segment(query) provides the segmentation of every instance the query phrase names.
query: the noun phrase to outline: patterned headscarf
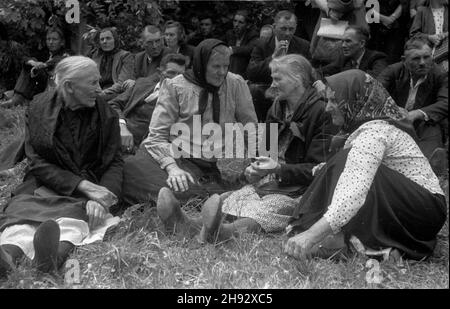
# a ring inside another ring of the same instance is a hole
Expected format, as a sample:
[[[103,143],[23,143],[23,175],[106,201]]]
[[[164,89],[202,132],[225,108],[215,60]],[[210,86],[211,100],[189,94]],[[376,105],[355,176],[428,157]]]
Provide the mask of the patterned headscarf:
[[[411,123],[406,121],[406,111],[398,106],[381,83],[376,80],[361,70],[349,70],[336,74],[326,78],[329,86],[334,93],[338,106],[344,117],[344,124],[341,131],[348,134],[351,133],[364,123],[373,120],[380,119],[385,120],[410,134],[414,137],[415,133]]]

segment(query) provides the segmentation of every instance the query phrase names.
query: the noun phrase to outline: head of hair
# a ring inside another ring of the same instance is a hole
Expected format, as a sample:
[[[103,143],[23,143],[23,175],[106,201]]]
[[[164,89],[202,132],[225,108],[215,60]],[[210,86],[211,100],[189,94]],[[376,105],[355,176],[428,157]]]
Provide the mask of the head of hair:
[[[211,20],[212,24],[214,24],[214,19],[211,13],[207,12],[202,14],[199,17],[199,21],[201,22],[202,20],[209,19]]]
[[[83,56],[70,56],[63,59],[56,65],[54,73],[54,78],[57,89],[61,91],[64,84],[68,81],[72,81],[81,76],[85,73],[86,69],[93,67],[96,68],[97,64],[90,58]]]
[[[410,39],[405,43],[404,50],[404,54],[405,54],[409,51],[415,49],[422,49],[425,45],[430,47],[431,48],[430,44],[426,38],[418,36]]]
[[[164,25],[163,28],[164,32],[167,28],[171,28],[176,27],[178,32],[178,42],[181,43],[185,41],[185,36],[186,36],[184,27],[183,26],[180,22],[172,20],[168,20]]]
[[[102,28],[98,33],[97,38],[97,43],[100,44],[100,34],[105,32],[110,31],[114,39],[114,47],[115,49],[119,48],[120,44],[120,38],[116,27],[104,27],[106,28]]]
[[[186,58],[182,54],[170,53],[168,54],[167,54],[161,59],[160,66],[161,68],[165,68],[168,63],[175,63],[178,65],[182,66],[186,65]]]
[[[365,44],[366,46],[370,39],[370,34],[369,30],[363,27],[354,25],[349,25],[351,26],[347,26],[346,30],[351,30],[355,31],[356,35],[358,36],[359,40],[364,40],[365,42]]]
[[[246,10],[237,10],[234,15],[235,17],[236,15],[243,16],[244,18],[246,23],[248,24],[250,20],[249,12]]]
[[[296,81],[301,82],[302,86],[306,88],[310,87],[314,81],[313,76],[313,69],[309,61],[304,57],[298,54],[290,54],[275,58],[270,62],[269,66],[271,70],[283,68],[288,77]]]
[[[53,26],[52,27],[48,27],[47,26],[46,31],[47,36],[50,33],[57,33],[60,38],[64,43],[65,41],[65,37],[63,32],[60,28]]]
[[[158,33],[158,32],[162,34],[162,31],[160,27],[159,26],[151,25],[146,25],[141,33],[141,40],[145,34],[148,33],[153,34]]]
[[[284,18],[284,19],[289,20],[294,16],[295,22],[297,22],[297,18],[295,14],[293,12],[286,10],[281,10],[276,14],[274,18],[274,22],[276,23],[280,20]]]

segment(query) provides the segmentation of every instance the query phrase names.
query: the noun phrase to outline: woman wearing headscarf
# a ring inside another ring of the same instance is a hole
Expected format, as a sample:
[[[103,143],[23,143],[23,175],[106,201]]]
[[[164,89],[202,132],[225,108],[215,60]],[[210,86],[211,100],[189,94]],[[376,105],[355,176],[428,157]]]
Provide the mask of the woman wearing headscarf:
[[[318,172],[310,186],[295,209],[291,226],[299,234],[290,238],[285,245],[285,250],[288,254],[297,258],[303,258],[317,254],[325,256],[346,248],[346,242],[362,245],[366,249],[378,250],[392,248],[407,258],[420,260],[432,254],[436,241],[436,235],[444,224],[446,216],[446,207],[444,195],[430,165],[413,138],[414,132],[410,123],[403,121],[405,114],[395,103],[380,83],[360,70],[350,70],[327,78],[329,86],[327,90],[327,110],[331,113],[334,123],[343,127],[341,136],[346,136],[344,148],[329,160]]]
[[[131,53],[120,48],[120,39],[116,29],[117,28],[112,27],[108,28],[104,28],[98,32],[98,39],[99,48],[91,57],[97,64],[101,75],[100,84],[102,91],[100,95],[105,101],[109,101],[125,90],[123,86],[124,81],[130,79],[134,79],[134,57]]]
[[[55,72],[56,89],[48,90],[34,99],[27,114],[25,151],[30,162],[30,166],[22,184],[16,189],[11,200],[5,206],[0,216],[0,276],[14,268],[14,263],[19,261],[24,255],[33,260],[34,265],[41,271],[47,272],[55,270],[63,264],[75,245],[80,245],[90,232],[103,225],[105,216],[117,201],[121,191],[123,161],[121,154],[121,143],[118,116],[111,107],[97,96],[101,90],[99,84],[100,76],[95,62],[84,56],[65,57],[56,67]]]
[[[245,169],[245,175],[251,184],[245,186],[241,189],[227,193],[220,197],[216,194],[207,200],[203,207],[205,229],[202,240],[215,239],[223,240],[229,238],[236,232],[243,230],[273,232],[283,231],[287,226],[296,202],[313,179],[312,168],[327,158],[330,138],[336,132],[331,124],[331,118],[325,112],[325,103],[320,97],[313,86],[312,68],[309,62],[303,56],[293,54],[273,59],[270,65],[273,80],[271,90],[275,93],[276,97],[267,119],[266,133],[270,132],[270,124],[278,124],[278,130],[277,134],[278,148],[277,158],[259,157]],[[173,214],[179,214],[171,220],[164,220],[178,226],[178,231],[183,223],[193,221],[183,214],[181,209],[177,209]],[[209,223],[219,222],[222,213],[239,218],[232,222],[219,226]],[[270,145],[271,134],[266,134],[266,145]],[[169,226],[170,231],[174,228]]]
[[[179,203],[173,194],[185,200],[195,195],[203,196],[214,193],[227,191],[222,183],[221,176],[216,164],[217,160],[216,154],[223,153],[222,136],[205,136],[200,132],[204,126],[213,123],[220,125],[223,131],[225,123],[256,123],[257,119],[248,87],[243,78],[228,71],[230,50],[223,42],[215,39],[208,39],[203,41],[196,47],[193,60],[193,68],[174,78],[164,80],[161,86],[158,99],[150,123],[148,136],[142,143],[136,155],[125,159],[123,194],[124,203],[129,205],[158,199],[163,204]],[[179,130],[174,128],[184,128],[183,134],[179,135]],[[208,144],[214,145],[213,149],[203,146]],[[175,151],[180,151],[179,147],[183,146],[179,155],[175,155]],[[222,146],[216,147],[218,141]]]

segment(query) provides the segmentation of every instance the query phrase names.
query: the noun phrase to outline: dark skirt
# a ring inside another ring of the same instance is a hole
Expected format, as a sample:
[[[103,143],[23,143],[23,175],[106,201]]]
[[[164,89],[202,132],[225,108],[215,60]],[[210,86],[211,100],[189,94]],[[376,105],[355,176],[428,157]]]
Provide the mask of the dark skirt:
[[[432,254],[436,241],[436,236],[444,224],[446,217],[446,205],[444,196],[430,192],[401,174],[381,164],[378,169],[365,201],[363,205],[356,214],[342,229],[347,239],[353,234],[366,246],[373,249],[381,249],[391,247],[399,249],[407,258],[419,260]],[[331,158],[316,176],[294,211],[292,224],[295,232],[301,232],[307,230],[325,214],[328,207],[331,203],[336,185],[344,168],[349,149],[341,151]]]
[[[0,233],[8,226],[19,224],[37,224],[50,220],[55,220],[59,218],[71,218],[86,221],[87,223],[88,219],[86,212],[86,199],[64,196],[53,195],[39,196],[35,194],[19,194],[11,199],[0,215]]]
[[[138,151],[135,156],[126,157],[123,173],[122,201],[125,206],[152,201],[156,201],[159,191],[163,187],[168,187],[166,182],[168,175],[166,171],[161,169],[159,164],[154,160],[148,152],[141,147]],[[179,167],[191,174],[198,184],[194,184],[189,183],[189,190],[182,193],[175,193],[176,197],[182,201],[186,201],[190,198],[196,196],[205,197],[215,193],[221,194],[229,190],[221,181],[220,172],[215,163],[205,161],[198,159],[186,159],[182,158],[176,160]]]

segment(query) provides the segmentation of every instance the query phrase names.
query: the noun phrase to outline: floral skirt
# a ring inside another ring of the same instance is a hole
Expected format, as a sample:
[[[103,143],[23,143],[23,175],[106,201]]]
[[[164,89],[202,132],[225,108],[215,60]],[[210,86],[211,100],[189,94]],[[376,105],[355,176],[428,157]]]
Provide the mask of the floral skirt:
[[[280,194],[271,194],[261,197],[257,194],[254,185],[248,185],[231,193],[229,197],[224,200],[222,207],[222,212],[233,216],[251,218],[255,220],[265,232],[279,232],[284,230],[287,226],[290,220],[293,211],[300,198],[293,198]]]

